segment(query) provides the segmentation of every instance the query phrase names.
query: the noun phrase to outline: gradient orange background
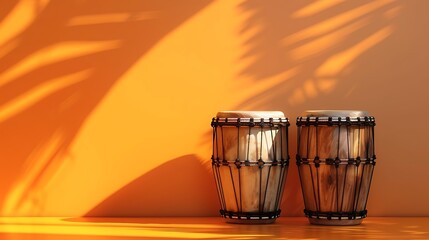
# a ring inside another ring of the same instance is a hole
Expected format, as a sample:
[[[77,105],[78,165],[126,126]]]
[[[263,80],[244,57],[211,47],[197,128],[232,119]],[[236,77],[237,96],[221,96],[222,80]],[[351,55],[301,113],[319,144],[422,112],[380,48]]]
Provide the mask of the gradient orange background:
[[[370,194],[368,208],[370,216],[429,216],[429,194],[427,187],[429,163],[427,159],[429,128],[426,123],[429,81],[429,34],[427,30],[429,1],[417,0],[302,1],[224,0],[129,0],[125,1],[107,0],[2,0],[0,14],[0,216],[217,216],[219,207],[209,159],[211,155],[210,119],[220,110],[282,110],[292,121],[289,137],[292,143],[290,155],[295,156],[296,138],[295,117],[306,109],[366,109],[377,118],[376,137],[377,165]],[[302,216],[303,204],[296,166],[292,158],[282,208],[284,216]]]

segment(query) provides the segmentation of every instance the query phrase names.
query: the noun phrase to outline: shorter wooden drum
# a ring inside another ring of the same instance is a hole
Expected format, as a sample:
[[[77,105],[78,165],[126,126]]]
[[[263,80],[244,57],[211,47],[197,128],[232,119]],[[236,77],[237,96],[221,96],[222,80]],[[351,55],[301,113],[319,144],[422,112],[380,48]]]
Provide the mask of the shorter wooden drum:
[[[363,111],[348,111],[320,110],[305,112],[303,117],[297,117],[298,137],[297,161],[305,207],[304,213],[309,219],[310,223],[324,225],[355,225],[360,224],[367,214],[366,206],[375,164],[374,133],[375,119]]]
[[[229,223],[272,223],[280,214],[279,205],[282,197],[283,187],[287,173],[288,159],[288,130],[289,122],[282,112],[233,111],[222,111],[212,120],[213,134],[213,145],[212,166],[221,207],[220,213]]]

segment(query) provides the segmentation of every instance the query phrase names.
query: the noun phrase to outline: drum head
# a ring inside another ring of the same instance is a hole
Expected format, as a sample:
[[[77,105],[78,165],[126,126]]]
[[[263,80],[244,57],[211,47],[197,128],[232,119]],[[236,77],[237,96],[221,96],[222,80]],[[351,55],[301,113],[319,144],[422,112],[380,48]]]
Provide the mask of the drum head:
[[[308,117],[362,117],[369,116],[369,114],[367,111],[357,110],[308,110],[304,112],[303,112],[301,116]]]
[[[285,118],[285,116],[283,112],[279,111],[221,111],[217,113],[216,117],[219,118],[268,118]]]

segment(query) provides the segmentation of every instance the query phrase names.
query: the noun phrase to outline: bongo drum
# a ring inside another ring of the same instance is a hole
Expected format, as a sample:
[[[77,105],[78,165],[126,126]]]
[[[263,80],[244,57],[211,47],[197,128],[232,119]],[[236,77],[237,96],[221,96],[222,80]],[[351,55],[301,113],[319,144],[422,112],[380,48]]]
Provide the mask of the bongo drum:
[[[280,214],[279,205],[281,201],[289,161],[288,150],[288,130],[289,122],[282,112],[274,111],[269,112],[247,111],[222,111],[212,120],[213,134],[213,143],[212,166],[215,181],[221,207],[220,214],[230,223],[272,223]]]
[[[305,207],[304,212],[311,224],[328,225],[359,225],[367,215],[366,206],[376,159],[375,155],[374,134],[375,118],[370,116],[364,111],[315,110],[317,111],[306,111],[303,117],[297,117],[298,134],[298,145],[296,161],[298,167]]]

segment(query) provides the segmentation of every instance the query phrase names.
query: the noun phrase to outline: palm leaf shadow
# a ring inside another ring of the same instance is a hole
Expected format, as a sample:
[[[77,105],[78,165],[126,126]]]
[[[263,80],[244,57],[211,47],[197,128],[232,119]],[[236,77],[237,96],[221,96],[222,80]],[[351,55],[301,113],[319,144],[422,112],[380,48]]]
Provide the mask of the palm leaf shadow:
[[[270,86],[259,91],[234,107],[238,109],[261,110],[280,110],[286,113],[290,119],[300,114],[303,109],[310,108],[327,108],[326,104],[338,105],[338,99],[346,100],[348,92],[358,83],[346,82],[353,69],[353,62],[362,57],[367,51],[381,43],[392,33],[395,16],[401,7],[399,2],[395,1],[376,2],[372,1],[320,1],[316,2],[300,1],[272,1],[268,4],[257,0],[246,0],[239,6],[239,10],[248,17],[242,26],[240,32],[244,38],[245,51],[240,60],[249,62],[238,75],[250,80],[242,83],[257,88],[261,82],[268,82]],[[291,164],[282,205],[283,213],[296,216],[302,216],[303,204],[298,174],[295,164]],[[294,140],[296,136],[296,131],[292,124],[289,137],[291,143],[289,152],[291,156],[295,155],[296,144]],[[324,98],[329,100],[320,101]]]
[[[374,3],[373,1],[332,1],[332,6],[321,6],[318,11],[311,7],[317,3],[274,1],[268,5],[256,0],[247,0],[238,7],[244,13],[250,16],[242,27],[240,33],[246,36],[255,31],[251,36],[246,38],[244,43],[246,50],[242,57],[242,60],[252,59],[252,62],[243,68],[239,75],[251,78],[255,83],[279,76],[279,81],[274,81],[271,87],[252,96],[238,104],[236,108],[259,108],[288,109],[300,105],[321,95],[331,92],[334,86],[340,84],[339,80],[352,69],[351,63],[367,51],[381,42],[391,34],[394,11],[400,7],[400,3],[396,1],[382,1]],[[335,56],[347,63],[342,65],[337,61],[333,61]],[[289,72],[294,72],[282,79],[281,75]],[[327,66],[330,62],[332,66]]]
[[[0,205],[5,206],[6,197],[12,193],[16,195],[12,203],[8,203],[8,213],[19,211],[25,201],[32,201],[34,214],[43,212],[42,196],[36,194],[38,189],[43,191],[43,185],[63,163],[64,158],[68,153],[71,144],[87,118],[126,71],[161,39],[180,24],[209,3],[209,1],[187,0],[178,6],[167,0],[147,1],[132,0],[125,2],[112,0],[94,1],[68,1],[52,0],[37,16],[35,20],[21,33],[7,42],[3,47],[16,43],[15,47],[0,58],[0,76],[13,76],[6,80],[0,78],[0,111],[7,112],[0,119],[0,155],[2,159],[0,170],[3,179],[0,184]],[[88,43],[97,48],[97,43],[107,43],[108,47],[75,56],[70,55],[53,62],[48,62],[19,74],[10,75],[11,69],[21,66],[23,62],[46,50],[69,43]],[[38,89],[53,83],[55,79],[65,78],[76,74],[82,78],[77,81],[72,81],[36,97]],[[14,187],[24,178],[28,179],[24,187],[18,191]],[[42,159],[41,155],[50,145],[54,145]],[[13,1],[8,1],[11,10]],[[32,102],[21,103],[26,99]]]

